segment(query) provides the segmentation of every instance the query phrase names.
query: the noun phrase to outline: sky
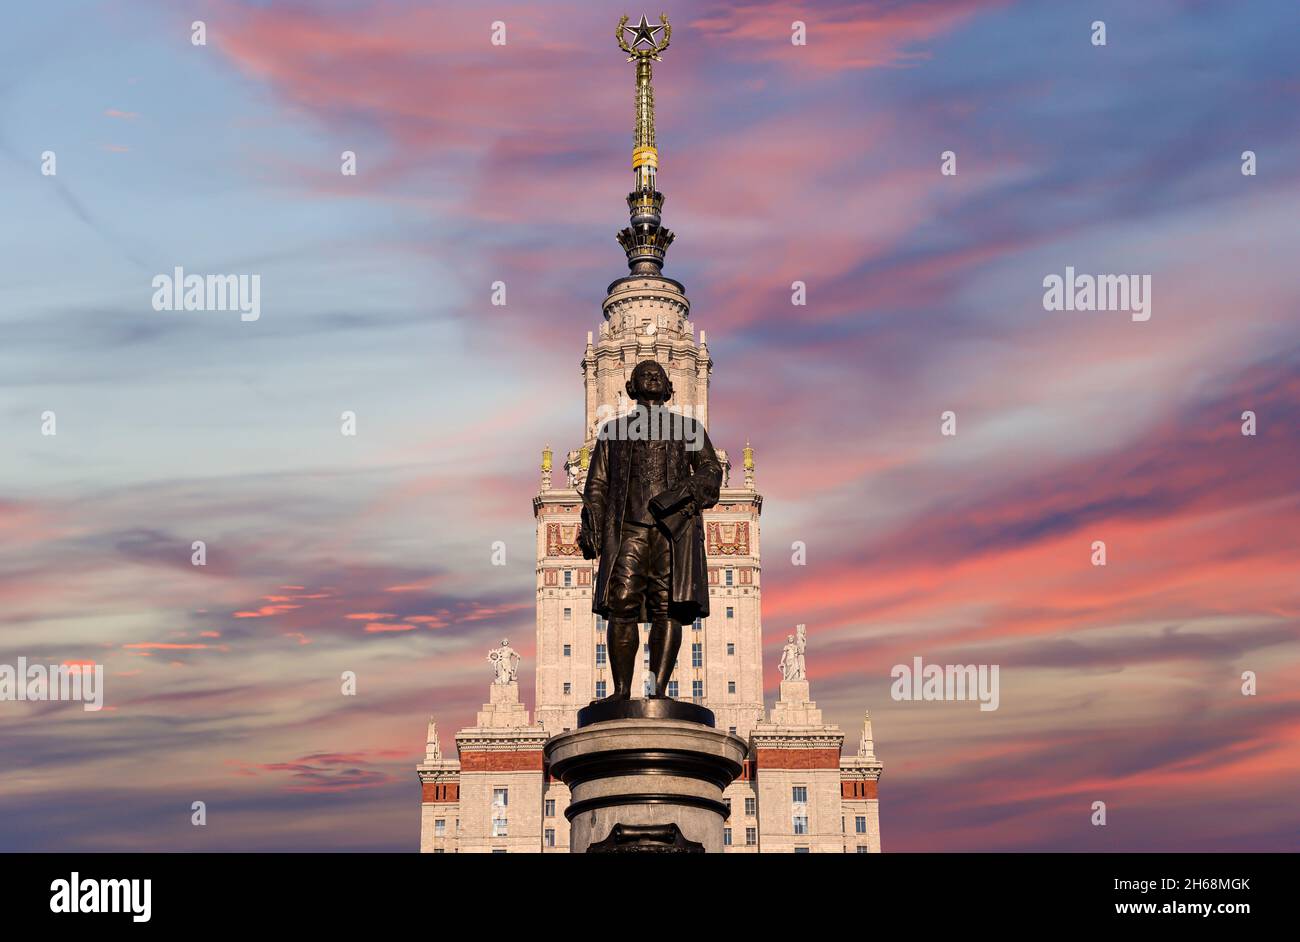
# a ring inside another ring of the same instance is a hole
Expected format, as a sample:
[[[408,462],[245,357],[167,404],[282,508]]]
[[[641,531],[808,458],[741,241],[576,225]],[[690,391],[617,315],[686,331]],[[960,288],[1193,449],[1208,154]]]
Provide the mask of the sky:
[[[812,695],[855,752],[864,708],[874,719],[884,851],[1279,851],[1297,849],[1300,758],[1300,283],[1295,274],[1300,195],[1300,7],[1292,2],[778,2],[665,4],[674,32],[654,79],[665,223],[678,233],[664,273],[684,283],[714,360],[710,437],[734,453],[751,440],[763,502],[765,679],[771,705],[784,636],[805,622]],[[541,447],[574,448],[584,431],[580,357],[608,283],[627,271],[613,234],[626,223],[634,73],[613,42],[619,15],[658,14],[608,2],[417,3],[400,0],[54,2],[10,9],[0,45],[0,551],[0,660],[103,665],[106,705],[0,702],[0,850],[417,850],[420,761],[430,714],[447,750],[488,694],[487,650],[505,635],[521,653],[523,698],[532,706],[535,495]],[[890,668],[913,661],[1000,665],[1000,706],[893,700]],[[152,278],[176,269],[260,275],[261,312],[154,310]],[[1150,275],[1152,312],[1045,310],[1043,278],[1077,273]],[[357,696],[340,695],[341,672],[356,672]],[[192,802],[206,803],[207,826],[191,825]],[[494,541],[507,545],[507,566],[490,565]],[[356,154],[356,176],[340,173],[342,151]],[[340,434],[342,412],[356,413],[356,435]]]

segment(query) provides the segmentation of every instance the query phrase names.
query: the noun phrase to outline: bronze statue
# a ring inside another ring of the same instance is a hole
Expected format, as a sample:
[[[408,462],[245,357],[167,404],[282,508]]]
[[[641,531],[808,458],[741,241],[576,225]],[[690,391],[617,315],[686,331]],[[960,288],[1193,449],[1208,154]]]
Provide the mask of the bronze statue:
[[[638,623],[650,621],[650,666],[655,679],[651,698],[665,698],[681,641],[681,624],[710,614],[702,512],[718,502],[722,470],[703,424],[664,407],[674,392],[663,366],[651,359],[636,365],[625,387],[636,408],[602,426],[586,478],[580,542],[584,558],[600,560],[593,592],[593,611],[608,620],[608,652],[615,690],[600,703],[629,699],[639,643]]]

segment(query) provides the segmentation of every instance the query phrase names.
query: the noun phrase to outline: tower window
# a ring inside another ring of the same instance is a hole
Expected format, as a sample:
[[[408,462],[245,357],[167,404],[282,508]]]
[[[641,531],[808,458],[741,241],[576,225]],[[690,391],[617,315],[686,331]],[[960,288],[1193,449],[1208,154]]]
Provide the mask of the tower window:
[[[563,610],[563,619],[567,621],[572,619],[572,608],[566,606]]]
[[[508,801],[508,788],[502,787],[493,788],[492,829],[492,837],[503,837],[508,836],[508,819],[507,815]]]
[[[691,662],[693,668],[702,668],[702,644],[697,642],[692,644],[691,651]]]
[[[603,643],[598,643],[596,647],[596,658],[595,662],[598,667],[605,666],[607,663],[607,646]]]
[[[733,586],[734,570],[730,569],[726,569],[724,574],[725,578],[725,585],[729,587]]]
[[[727,642],[727,654],[730,656],[734,656],[735,652],[735,645],[731,642]]]
[[[734,619],[734,607],[728,606],[726,609],[726,618],[730,619]]]
[[[563,657],[571,657],[571,644],[563,644]]]
[[[573,583],[573,575],[572,570],[567,569],[563,571],[563,585],[566,587],[571,587]]]

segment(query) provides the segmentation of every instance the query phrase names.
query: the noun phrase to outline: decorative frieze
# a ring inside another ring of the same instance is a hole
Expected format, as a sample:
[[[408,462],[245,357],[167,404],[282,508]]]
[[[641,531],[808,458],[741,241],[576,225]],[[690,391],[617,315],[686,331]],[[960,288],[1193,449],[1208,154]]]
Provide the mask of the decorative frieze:
[[[749,532],[749,521],[726,522],[722,521],[708,521],[706,525],[706,553],[711,556],[748,556],[750,551]]]
[[[546,550],[548,556],[569,557],[581,557],[581,551],[578,545],[578,537],[581,525],[576,523],[548,522]]]

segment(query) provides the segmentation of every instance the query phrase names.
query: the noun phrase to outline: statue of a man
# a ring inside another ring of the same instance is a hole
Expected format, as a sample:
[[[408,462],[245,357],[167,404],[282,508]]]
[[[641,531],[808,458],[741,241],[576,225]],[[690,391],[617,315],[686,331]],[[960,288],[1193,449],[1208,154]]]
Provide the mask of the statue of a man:
[[[593,611],[608,619],[608,650],[614,690],[604,701],[629,700],[639,641],[638,623],[650,621],[650,666],[654,676],[653,698],[664,698],[681,643],[681,623],[708,616],[709,606],[702,512],[718,501],[722,469],[702,423],[663,408],[674,392],[664,368],[652,359],[638,363],[626,385],[627,394],[638,404],[628,415],[618,417],[602,425],[586,477],[580,541],[584,558],[600,560],[593,595]]]
[[[500,647],[490,651],[487,658],[494,665],[496,684],[507,684],[515,681],[517,676],[517,667],[521,657],[508,643],[508,639],[502,639]]]

